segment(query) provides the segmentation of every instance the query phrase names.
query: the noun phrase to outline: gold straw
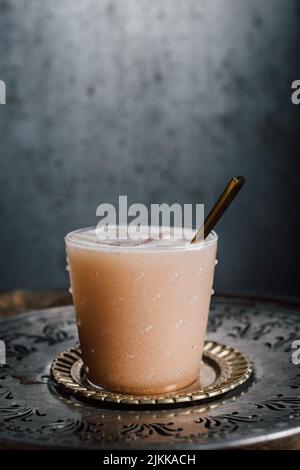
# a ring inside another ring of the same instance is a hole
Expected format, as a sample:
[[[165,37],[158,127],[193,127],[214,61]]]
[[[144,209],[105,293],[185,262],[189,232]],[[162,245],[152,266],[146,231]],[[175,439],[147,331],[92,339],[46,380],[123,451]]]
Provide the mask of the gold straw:
[[[226,210],[238,193],[246,180],[244,176],[234,176],[230,181],[221,195],[210,212],[206,218],[204,222],[204,227],[202,226],[197,232],[191,242],[192,243],[198,242],[203,240],[203,231],[205,240],[220,219]]]

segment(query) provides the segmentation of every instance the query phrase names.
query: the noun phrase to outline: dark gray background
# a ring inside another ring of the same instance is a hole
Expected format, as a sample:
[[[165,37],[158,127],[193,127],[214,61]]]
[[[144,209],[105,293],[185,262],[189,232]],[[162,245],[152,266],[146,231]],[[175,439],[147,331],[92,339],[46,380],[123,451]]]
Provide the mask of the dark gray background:
[[[0,106],[1,159],[0,164],[0,289],[67,287],[63,235],[72,229],[97,223],[95,213],[97,205],[103,202],[116,202],[119,194],[128,194],[129,202],[158,202],[205,203],[208,209],[233,174],[244,174],[249,182],[218,228],[220,238],[216,290],[224,292],[237,292],[295,296],[299,294],[298,206],[299,194],[299,170],[298,131],[300,108],[291,104],[291,81],[300,79],[299,66],[300,38],[299,30],[300,6],[298,0],[144,0],[0,0],[0,78],[7,82],[7,105]]]

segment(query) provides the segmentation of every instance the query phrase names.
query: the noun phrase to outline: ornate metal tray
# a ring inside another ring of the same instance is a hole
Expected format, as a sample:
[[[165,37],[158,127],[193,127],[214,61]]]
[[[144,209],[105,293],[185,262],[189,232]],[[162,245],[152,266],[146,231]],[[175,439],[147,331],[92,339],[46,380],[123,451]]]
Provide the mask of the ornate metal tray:
[[[254,379],[248,387],[243,386],[214,401],[193,405],[169,406],[164,409],[122,409],[103,404],[101,408],[80,402],[70,397],[62,397],[49,389],[50,367],[53,357],[76,344],[76,332],[72,306],[27,313],[14,318],[0,320],[0,338],[6,342],[7,352],[7,365],[0,367],[0,442],[10,445],[22,445],[49,448],[103,448],[108,449],[153,448],[183,449],[188,448],[211,449],[246,445],[286,436],[300,432],[300,368],[292,363],[292,342],[300,337],[300,325],[299,308],[281,304],[238,299],[215,298],[211,309],[208,338],[212,341],[217,341],[242,351],[254,365]]]
[[[100,387],[96,389],[88,384],[84,375],[80,347],[72,348],[59,354],[54,360],[51,366],[51,374],[58,387],[58,391],[98,406],[109,403],[122,405],[147,406],[155,407],[156,406],[198,402],[219,397],[243,384],[251,377],[252,367],[246,356],[236,349],[213,341],[205,341],[203,366],[198,380],[184,388],[175,392],[152,395],[145,395],[139,396],[115,393]]]

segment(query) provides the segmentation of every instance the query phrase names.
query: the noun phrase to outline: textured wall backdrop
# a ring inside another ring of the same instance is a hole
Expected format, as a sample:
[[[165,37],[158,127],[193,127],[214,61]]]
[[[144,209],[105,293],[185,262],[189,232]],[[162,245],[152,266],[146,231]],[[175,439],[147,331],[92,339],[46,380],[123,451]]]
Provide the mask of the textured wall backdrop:
[[[155,2],[144,0],[0,0],[0,78],[7,82],[7,105],[0,107],[0,217],[0,289],[65,287],[67,283],[63,237],[71,229],[96,223],[95,209],[102,202],[116,202],[119,194],[128,194],[129,202],[204,202],[209,207],[232,174],[244,174],[248,179],[247,185],[218,228],[220,239],[216,287],[218,291],[287,295],[299,295],[298,202],[300,194],[298,136],[300,109],[290,103],[291,81],[300,79],[299,60],[299,0],[162,0]]]

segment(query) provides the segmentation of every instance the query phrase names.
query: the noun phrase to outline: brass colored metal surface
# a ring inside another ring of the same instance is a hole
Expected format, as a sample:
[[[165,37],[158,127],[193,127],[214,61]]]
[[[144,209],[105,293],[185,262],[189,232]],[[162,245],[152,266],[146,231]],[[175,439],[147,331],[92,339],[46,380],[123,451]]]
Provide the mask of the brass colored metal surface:
[[[81,353],[79,348],[73,348],[59,354],[52,364],[51,369],[52,376],[59,386],[61,391],[71,394],[77,398],[100,406],[104,402],[122,405],[168,405],[180,403],[188,403],[205,401],[214,397],[218,398],[222,395],[246,382],[249,378],[252,372],[252,367],[247,357],[236,349],[218,343],[214,341],[206,341],[204,349],[204,363],[199,379],[192,384],[178,391],[156,395],[148,395],[138,396],[127,394],[116,393],[99,387],[93,387],[86,382],[83,372],[83,363],[81,357]]]
[[[203,225],[197,232],[192,241],[192,243],[196,242],[201,241],[207,237],[213,229],[224,213],[233,200],[236,196],[244,184],[246,180],[243,176],[234,176],[230,181],[221,195],[210,212],[206,218],[204,222],[204,229]]]

